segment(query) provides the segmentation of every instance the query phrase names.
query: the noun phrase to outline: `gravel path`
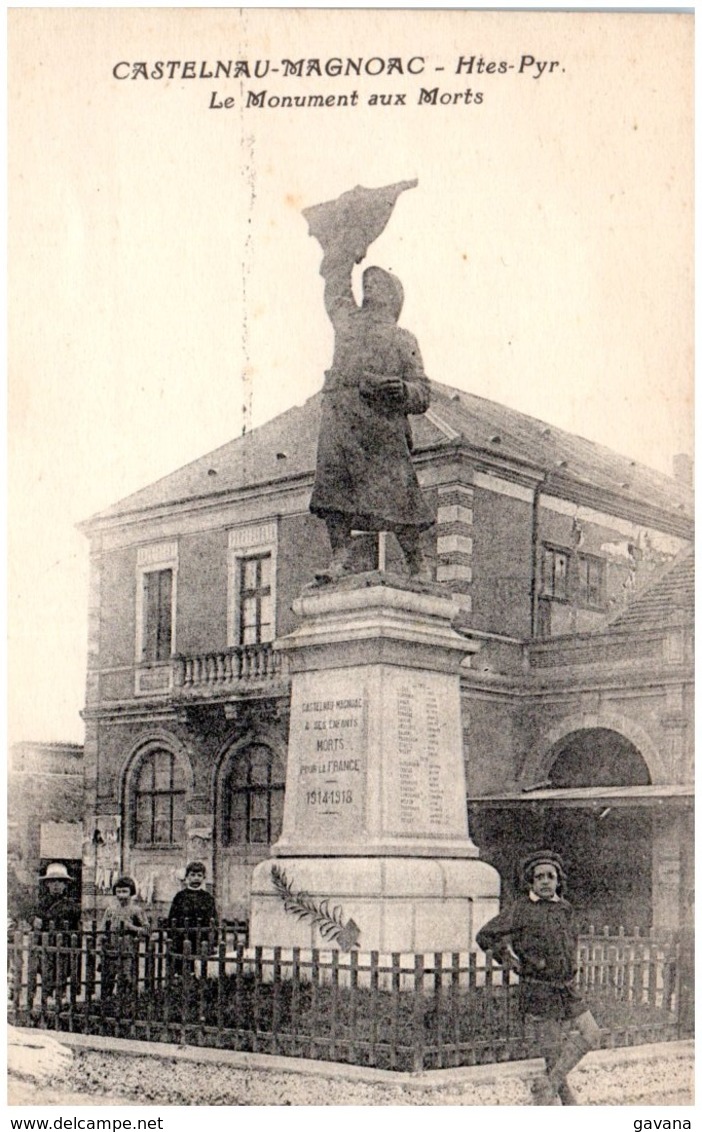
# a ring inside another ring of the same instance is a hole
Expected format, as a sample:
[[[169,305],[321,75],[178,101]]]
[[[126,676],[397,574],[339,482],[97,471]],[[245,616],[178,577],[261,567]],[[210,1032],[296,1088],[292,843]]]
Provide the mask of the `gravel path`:
[[[175,1057],[129,1056],[117,1053],[76,1048],[71,1065],[59,1080],[49,1079],[34,1087],[18,1079],[10,1082],[10,1104],[130,1104],[247,1106],[252,1105],[530,1105],[529,1078],[506,1072],[501,1080],[446,1079],[439,1089],[430,1085],[431,1077],[414,1079],[415,1085],[353,1079],[327,1072],[322,1076],[213,1063],[204,1064]],[[569,1078],[583,1105],[681,1105],[692,1104],[692,1063],[690,1054],[677,1056],[668,1051],[660,1057],[644,1056],[609,1066],[596,1054]]]

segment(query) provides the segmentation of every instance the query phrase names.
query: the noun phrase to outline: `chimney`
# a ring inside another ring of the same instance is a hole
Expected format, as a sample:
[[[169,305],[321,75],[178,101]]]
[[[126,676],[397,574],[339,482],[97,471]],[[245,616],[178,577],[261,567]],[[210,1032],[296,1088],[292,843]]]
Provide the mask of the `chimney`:
[[[673,456],[673,474],[675,479],[682,484],[691,487],[693,484],[693,462],[691,457],[685,453],[681,453]]]

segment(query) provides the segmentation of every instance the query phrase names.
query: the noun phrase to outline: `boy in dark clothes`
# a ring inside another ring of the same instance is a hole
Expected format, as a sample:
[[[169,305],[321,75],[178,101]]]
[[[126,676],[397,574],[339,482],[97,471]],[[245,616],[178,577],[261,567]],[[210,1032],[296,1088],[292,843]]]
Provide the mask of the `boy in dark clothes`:
[[[30,957],[28,976],[28,990],[29,1002],[33,1002],[40,969],[42,974],[43,994],[59,1001],[65,995],[69,978],[76,979],[76,957],[71,948],[72,934],[81,932],[81,906],[75,894],[74,883],[65,864],[53,861],[47,866],[45,874],[39,878],[39,891],[38,906],[32,924],[36,933],[48,933],[49,948],[40,962],[38,947],[40,936],[35,936],[36,945]]]
[[[547,1074],[533,1085],[534,1103],[541,1105],[570,1105],[578,1103],[567,1082],[567,1075],[588,1051],[598,1046],[601,1032],[595,1020],[575,988],[577,965],[577,926],[574,910],[561,894],[565,878],[563,863],[559,855],[546,849],[532,854],[523,864],[523,874],[529,891],[480,930],[476,941],[483,950],[492,951],[498,963],[519,972],[519,1006],[522,1017],[535,1023],[542,1044],[548,1048],[556,1047],[554,1054],[546,1053]]]
[[[65,865],[54,861],[47,866],[45,875],[40,878],[38,909],[33,924],[35,930],[48,930],[51,924],[58,931],[76,932],[80,930],[81,916],[81,907],[75,895],[73,882]]]
[[[190,943],[192,956],[200,955],[203,940],[210,944],[209,928],[217,921],[217,911],[213,896],[203,888],[206,872],[204,864],[198,861],[187,864],[185,875],[185,888],[178,892],[173,899],[167,918],[167,925],[173,940],[173,952],[182,957],[186,941]],[[182,969],[182,959],[175,964],[176,973],[180,973]]]

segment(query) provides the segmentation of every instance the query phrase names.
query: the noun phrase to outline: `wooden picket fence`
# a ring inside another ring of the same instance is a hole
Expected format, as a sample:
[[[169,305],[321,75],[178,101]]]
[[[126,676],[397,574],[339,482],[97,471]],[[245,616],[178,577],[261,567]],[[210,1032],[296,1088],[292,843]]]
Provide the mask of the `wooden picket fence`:
[[[95,924],[79,933],[18,931],[10,942],[10,1019],[17,1024],[58,1030],[312,1058],[409,1071],[520,1059],[542,1052],[537,1035],[519,1015],[517,977],[496,965],[489,953],[438,953],[411,955],[248,947],[240,931],[213,924],[209,930],[179,938],[161,927],[145,938],[100,932]],[[604,1031],[604,1045],[630,1045],[689,1036],[693,1020],[680,991],[692,983],[685,978],[680,947],[637,936],[589,933],[579,939],[579,987]]]

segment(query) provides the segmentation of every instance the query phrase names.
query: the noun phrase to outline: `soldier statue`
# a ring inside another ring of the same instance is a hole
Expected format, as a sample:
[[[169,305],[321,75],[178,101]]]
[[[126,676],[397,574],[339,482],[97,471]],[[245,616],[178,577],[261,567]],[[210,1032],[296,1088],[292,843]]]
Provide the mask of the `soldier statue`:
[[[310,233],[320,241],[324,254],[320,270],[325,283],[325,307],[335,333],[333,362],[325,377],[315,479],[309,510],[326,521],[332,552],[329,568],[316,576],[321,581],[335,581],[352,571],[352,531],[395,532],[411,576],[418,576],[425,566],[419,537],[434,521],[420,490],[411,457],[413,440],[408,415],[425,413],[430,404],[430,389],[415,336],[397,325],[403,302],[403,289],[398,279],[380,267],[370,266],[363,273],[363,300],[359,307],[352,292],[352,269],[365,258],[369,245],[383,232],[400,192],[417,185],[415,180],[377,189],[356,188],[331,201],[304,210]]]

